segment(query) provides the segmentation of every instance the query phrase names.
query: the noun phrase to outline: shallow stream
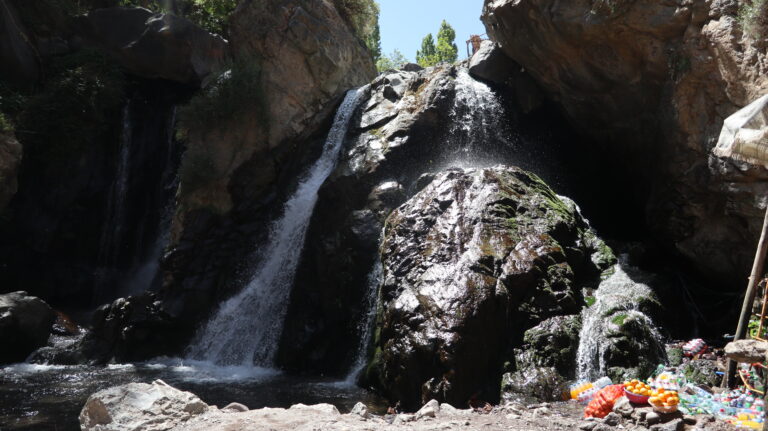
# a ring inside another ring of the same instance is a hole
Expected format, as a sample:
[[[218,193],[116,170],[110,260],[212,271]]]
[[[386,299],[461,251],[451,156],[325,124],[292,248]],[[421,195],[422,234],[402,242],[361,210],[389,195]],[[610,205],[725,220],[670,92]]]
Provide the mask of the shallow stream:
[[[373,412],[382,412],[387,407],[382,399],[367,391],[343,381],[320,378],[302,378],[284,375],[273,370],[242,367],[217,367],[204,362],[193,362],[174,359],[135,364],[120,364],[103,367],[83,366],[58,366],[27,364],[17,364],[0,368],[0,431],[18,430],[53,431],[80,431],[78,416],[86,400],[92,393],[112,386],[134,382],[150,382],[158,378],[177,388],[192,392],[208,404],[223,407],[231,402],[239,402],[253,409],[265,407],[286,407],[299,403],[309,404],[324,403],[334,404],[343,412],[348,412],[357,401],[365,402]]]

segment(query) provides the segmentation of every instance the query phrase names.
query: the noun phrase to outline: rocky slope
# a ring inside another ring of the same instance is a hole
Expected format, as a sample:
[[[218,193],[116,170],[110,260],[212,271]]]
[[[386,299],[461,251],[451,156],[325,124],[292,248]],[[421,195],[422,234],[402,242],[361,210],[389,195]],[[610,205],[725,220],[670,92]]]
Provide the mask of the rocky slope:
[[[508,67],[524,67],[550,98],[560,105],[576,128],[595,139],[594,154],[604,153],[603,176],[628,179],[635,201],[645,206],[647,225],[666,246],[688,259],[699,271],[741,289],[741,282],[750,265],[765,206],[766,169],[716,158],[709,154],[717,140],[724,118],[768,91],[766,57],[759,23],[746,22],[744,11],[748,2],[730,0],[657,2],[642,0],[581,0],[565,2],[550,0],[486,0],[483,17],[489,35],[512,60]]]

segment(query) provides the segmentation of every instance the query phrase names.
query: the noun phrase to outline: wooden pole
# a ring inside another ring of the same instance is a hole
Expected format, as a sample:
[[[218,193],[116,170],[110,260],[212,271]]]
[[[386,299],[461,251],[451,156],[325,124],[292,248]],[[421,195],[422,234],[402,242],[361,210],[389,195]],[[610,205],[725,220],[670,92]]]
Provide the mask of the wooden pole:
[[[748,325],[752,312],[753,303],[756,293],[758,281],[761,277],[763,272],[768,244],[767,238],[768,234],[768,208],[767,206],[761,234],[757,249],[742,308],[736,332],[734,337],[734,341],[740,340],[745,338]],[[733,385],[736,371],[736,362],[729,359],[725,382],[725,387],[730,387]]]

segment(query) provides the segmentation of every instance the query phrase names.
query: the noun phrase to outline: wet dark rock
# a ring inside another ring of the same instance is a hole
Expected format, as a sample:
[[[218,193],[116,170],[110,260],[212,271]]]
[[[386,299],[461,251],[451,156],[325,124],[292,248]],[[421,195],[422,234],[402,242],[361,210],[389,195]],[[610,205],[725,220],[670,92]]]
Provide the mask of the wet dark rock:
[[[30,36],[15,7],[10,0],[1,0],[0,5],[0,79],[5,82],[24,87],[30,87],[36,83],[40,76],[40,68],[34,46],[30,41]]]
[[[132,73],[145,78],[154,79],[165,79],[191,85],[201,85],[211,75],[222,68],[227,56],[227,41],[220,37],[209,33],[190,21],[174,14],[154,14],[146,9],[117,7],[93,10],[80,19],[83,35],[90,43],[100,47],[115,57],[122,66]]]
[[[578,313],[584,302],[581,292],[582,282],[596,282],[606,266],[592,261],[605,246],[593,233],[572,204],[562,200],[538,177],[516,168],[498,167],[472,170],[449,170],[440,174],[425,188],[391,214],[387,220],[381,254],[384,269],[380,291],[380,311],[375,355],[367,375],[390,399],[399,400],[407,409],[433,398],[461,406],[472,397],[493,401],[498,399],[498,387],[504,355],[523,338],[524,329],[553,316]]]
[[[511,401],[519,399],[534,399],[548,401],[561,401],[563,394],[567,389],[567,382],[556,369],[549,367],[536,367],[510,373],[506,373],[502,376],[501,385],[502,401]]]
[[[56,314],[45,302],[36,297],[30,296],[25,291],[19,291],[0,295],[0,347],[0,364],[24,361],[30,353],[46,344],[50,335],[52,326],[56,319]]]
[[[186,340],[184,336],[189,330],[180,320],[163,309],[162,303],[151,292],[136,297],[120,298],[99,308],[92,318],[92,330],[86,335],[78,349],[87,358],[93,362],[103,363],[111,361],[126,362],[141,360],[183,350]]]
[[[575,364],[579,343],[579,332],[581,328],[581,318],[579,314],[570,316],[556,316],[542,322],[525,332],[522,347],[515,350],[516,368],[524,374],[539,367],[553,367],[564,379],[574,379]]]

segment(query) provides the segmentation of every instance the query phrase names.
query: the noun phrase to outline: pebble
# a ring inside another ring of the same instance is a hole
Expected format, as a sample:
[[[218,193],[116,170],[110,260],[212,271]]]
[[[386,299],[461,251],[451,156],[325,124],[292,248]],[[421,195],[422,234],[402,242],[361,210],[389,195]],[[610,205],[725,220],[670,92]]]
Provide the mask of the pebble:
[[[220,409],[224,411],[235,412],[244,412],[249,411],[248,407],[244,405],[239,403],[234,402],[229,404],[222,409]]]
[[[621,418],[617,413],[611,412],[603,419],[603,423],[610,426],[614,426],[618,425],[621,419]]]

